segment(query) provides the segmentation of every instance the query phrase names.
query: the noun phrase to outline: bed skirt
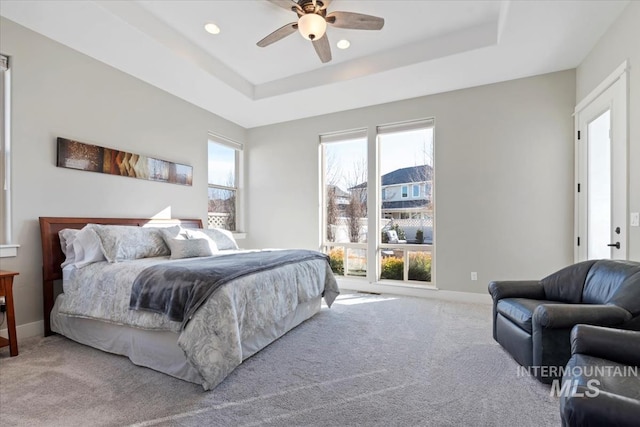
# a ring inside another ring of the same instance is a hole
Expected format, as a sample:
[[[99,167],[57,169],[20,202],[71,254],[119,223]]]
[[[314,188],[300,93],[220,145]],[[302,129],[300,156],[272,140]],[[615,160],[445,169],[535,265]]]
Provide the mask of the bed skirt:
[[[204,381],[196,369],[191,366],[177,342],[179,334],[175,332],[141,329],[92,319],[63,315],[57,311],[65,294],[60,294],[51,313],[51,330],[75,341],[111,353],[127,356],[134,364],[152,369],[186,381],[202,385]],[[318,297],[304,303],[300,303],[294,311],[282,319],[264,328],[255,335],[241,343],[243,361],[320,311],[322,297]]]

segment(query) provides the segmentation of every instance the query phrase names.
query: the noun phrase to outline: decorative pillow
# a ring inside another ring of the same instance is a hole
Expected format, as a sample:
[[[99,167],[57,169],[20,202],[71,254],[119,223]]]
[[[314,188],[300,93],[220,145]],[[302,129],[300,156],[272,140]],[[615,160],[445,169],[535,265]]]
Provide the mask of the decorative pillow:
[[[210,229],[197,229],[199,230],[186,229],[187,235],[190,239],[197,238],[209,238],[215,242],[218,250],[235,250],[239,249],[233,235],[230,231],[218,228],[212,228]]]
[[[76,237],[80,230],[74,229],[63,229],[58,232],[62,251],[65,256],[65,261],[61,265],[62,269],[63,268],[68,265],[74,264],[76,256],[73,247],[73,243]]]
[[[104,255],[108,261],[112,263],[121,261],[152,257],[167,256],[170,252],[160,232],[161,228],[153,227],[121,226],[117,225],[94,225],[94,229],[100,238]]]
[[[167,242],[171,251],[171,259],[178,259],[196,257],[204,257],[213,255],[211,242],[215,245],[210,239],[185,239],[175,238]]]
[[[75,257],[74,264],[78,269],[95,262],[105,261],[106,259],[104,255],[101,241],[94,229],[94,225],[88,224],[76,234],[72,244],[73,250]]]
[[[159,230],[167,246],[171,249],[170,241],[174,239],[179,239],[184,240],[188,238],[186,232],[186,230],[179,225],[164,228],[160,228]]]

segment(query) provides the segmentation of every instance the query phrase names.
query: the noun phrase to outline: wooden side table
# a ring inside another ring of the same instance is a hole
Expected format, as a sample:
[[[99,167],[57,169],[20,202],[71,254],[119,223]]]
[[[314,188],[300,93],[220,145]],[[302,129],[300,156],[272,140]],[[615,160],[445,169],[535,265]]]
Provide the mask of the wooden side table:
[[[4,270],[0,270],[0,297],[4,297],[6,310],[5,315],[7,322],[8,339],[0,336],[0,347],[10,346],[10,356],[13,357],[18,355],[18,350],[16,330],[12,288],[14,275],[15,276],[20,273]]]

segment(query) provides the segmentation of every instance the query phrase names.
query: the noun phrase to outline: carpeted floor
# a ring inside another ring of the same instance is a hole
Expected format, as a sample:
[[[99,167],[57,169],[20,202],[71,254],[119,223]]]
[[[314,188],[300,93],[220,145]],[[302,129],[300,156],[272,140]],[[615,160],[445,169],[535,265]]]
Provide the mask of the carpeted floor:
[[[331,309],[326,309],[245,362],[212,392],[204,392],[200,387],[133,364],[124,357],[103,353],[58,336],[28,339],[20,343],[20,356],[10,359],[6,348],[0,350],[0,426],[119,426],[123,425],[210,426],[498,426],[558,426],[559,422],[558,398],[550,397],[549,388],[532,378],[518,376],[517,365],[491,338],[491,307],[404,297],[348,294],[341,297]]]

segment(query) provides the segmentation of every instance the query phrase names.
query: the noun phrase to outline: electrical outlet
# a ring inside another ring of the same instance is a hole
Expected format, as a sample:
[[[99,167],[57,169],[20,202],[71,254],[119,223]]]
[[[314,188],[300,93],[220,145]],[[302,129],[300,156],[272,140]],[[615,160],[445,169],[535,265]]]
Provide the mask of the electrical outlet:
[[[478,272],[471,272],[471,279],[472,281],[476,281],[478,280],[477,273]]]
[[[638,212],[632,212],[630,216],[630,226],[632,226],[636,227],[640,226],[640,213]]]

